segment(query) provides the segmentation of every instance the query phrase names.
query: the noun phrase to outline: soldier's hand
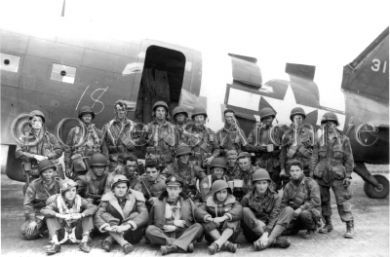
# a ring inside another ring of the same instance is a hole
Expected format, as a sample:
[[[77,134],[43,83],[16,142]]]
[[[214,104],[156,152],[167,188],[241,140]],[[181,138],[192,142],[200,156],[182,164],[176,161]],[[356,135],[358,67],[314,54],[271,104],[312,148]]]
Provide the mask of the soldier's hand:
[[[176,226],[172,225],[164,225],[163,228],[164,232],[172,232],[176,230],[178,228]]]
[[[186,223],[185,220],[174,220],[173,223],[176,227],[184,228]]]
[[[113,228],[110,226],[108,226],[104,228],[104,231],[109,232],[113,232]]]
[[[260,239],[260,243],[262,247],[267,247],[269,239],[268,237],[268,233],[266,232],[264,233],[263,233]]]
[[[30,234],[37,228],[38,224],[36,221],[33,221],[27,226],[26,231],[29,235]]]
[[[121,233],[126,231],[132,227],[129,225],[119,225],[121,226],[117,226],[116,231],[117,233]]]
[[[256,151],[264,151],[262,152],[267,151],[267,146],[265,145],[259,145],[261,146],[256,146]]]
[[[343,180],[343,184],[345,188],[349,187],[351,184],[351,179],[350,178],[346,178]]]
[[[48,157],[40,155],[34,155],[33,157],[39,162],[44,161],[42,160],[47,160],[48,158]]]
[[[298,217],[302,211],[302,209],[301,208],[297,208],[294,212],[294,217]]]
[[[223,217],[215,217],[214,220],[215,223],[221,223],[225,221],[227,219],[226,216],[221,216]]]
[[[64,220],[68,219],[68,215],[57,213],[55,216],[56,218],[61,219],[66,219]]]

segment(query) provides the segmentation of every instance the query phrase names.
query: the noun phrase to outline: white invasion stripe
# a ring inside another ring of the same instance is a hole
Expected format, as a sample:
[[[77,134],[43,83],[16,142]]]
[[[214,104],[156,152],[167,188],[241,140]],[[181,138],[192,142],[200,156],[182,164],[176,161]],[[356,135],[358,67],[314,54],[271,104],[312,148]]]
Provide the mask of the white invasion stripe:
[[[241,90],[233,88],[230,88],[228,103],[230,105],[238,107],[255,111],[258,111],[260,98],[261,98],[261,95],[255,94]]]

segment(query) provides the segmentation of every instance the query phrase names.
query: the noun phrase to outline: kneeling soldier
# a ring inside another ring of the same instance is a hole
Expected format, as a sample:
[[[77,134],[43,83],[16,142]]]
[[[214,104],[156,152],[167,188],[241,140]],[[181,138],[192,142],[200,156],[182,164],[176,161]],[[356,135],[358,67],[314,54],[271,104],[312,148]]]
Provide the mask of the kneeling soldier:
[[[116,175],[113,179],[111,187],[112,192],[109,192],[103,195],[101,202],[95,216],[95,226],[102,232],[108,232],[109,236],[103,241],[102,246],[108,253],[111,249],[113,240],[120,244],[125,254],[129,253],[134,249],[132,244],[137,243],[142,239],[148,219],[148,213],[145,204],[145,199],[141,192],[139,192],[129,189],[130,183],[128,179],[123,175]]]
[[[220,250],[225,249],[231,252],[235,253],[237,249],[237,244],[231,242],[237,238],[240,230],[240,222],[242,215],[242,207],[240,203],[236,201],[236,199],[229,191],[230,189],[226,181],[222,180],[218,180],[213,183],[211,190],[211,194],[206,198],[206,201],[200,208],[196,209],[196,215],[199,220],[203,220],[203,224],[206,234],[206,241],[212,242],[208,248],[209,254],[214,254]]]
[[[243,207],[243,215],[242,226],[244,235],[248,242],[253,242],[255,250],[259,250],[261,243],[267,242],[270,233],[276,222],[280,211],[280,199],[277,193],[270,188],[271,180],[268,172],[265,169],[259,168],[252,174],[252,181],[254,185],[253,189],[249,193],[245,195],[241,203]],[[291,244],[284,238],[278,237],[272,245],[276,247],[287,248]]]
[[[150,242],[152,244],[161,245],[161,251],[163,255],[179,251],[180,250],[184,252],[193,252],[194,247],[193,242],[201,237],[203,233],[202,227],[199,223],[195,223],[194,210],[194,203],[184,195],[182,193],[184,182],[177,176],[171,176],[166,181],[166,191],[163,192],[159,198],[154,201],[150,214],[151,223],[146,230],[146,237]]]
[[[77,194],[77,183],[70,179],[61,180],[60,194],[52,195],[47,201],[47,206],[40,211],[47,219],[47,225],[52,243],[46,246],[46,254],[51,255],[60,252],[60,245],[68,241],[69,240],[74,243],[80,242],[79,249],[84,252],[90,252],[91,249],[88,243],[90,231],[93,229],[93,221],[92,217],[98,208]],[[64,238],[59,238],[60,231]]]
[[[60,185],[59,180],[54,177],[56,166],[49,160],[44,160],[39,163],[38,170],[39,170],[40,178],[36,179],[31,182],[27,188],[26,193],[24,197],[24,209],[26,220],[22,225],[21,229],[22,235],[24,239],[29,240],[36,239],[42,235],[46,228],[44,217],[40,212],[43,207],[45,207],[47,199],[51,196],[60,192]]]
[[[291,177],[289,182],[286,184],[283,195],[280,207],[281,211],[275,226],[267,240],[262,241],[258,248],[259,251],[272,245],[279,236],[287,229],[293,233],[297,233],[302,229],[306,229],[307,231],[305,238],[314,233],[317,228],[320,224],[321,216],[321,203],[319,186],[312,178],[304,176],[303,167],[302,163],[299,161],[291,161],[290,166],[290,173]]]

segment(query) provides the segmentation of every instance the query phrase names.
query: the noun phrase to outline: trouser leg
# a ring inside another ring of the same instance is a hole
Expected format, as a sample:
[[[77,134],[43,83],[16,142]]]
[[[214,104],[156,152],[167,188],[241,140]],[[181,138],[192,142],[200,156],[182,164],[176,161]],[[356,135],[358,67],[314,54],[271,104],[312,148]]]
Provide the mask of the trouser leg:
[[[195,223],[186,229],[185,230],[178,238],[174,240],[172,244],[175,245],[185,251],[187,250],[189,244],[201,237],[203,233],[203,227],[199,223]]]
[[[51,239],[53,236],[57,236],[57,231],[64,228],[63,227],[63,226],[57,218],[47,218],[46,221],[49,232],[49,235]]]
[[[162,229],[158,228],[158,227],[153,225],[149,225],[146,230],[145,234],[146,238],[150,241],[151,244],[159,245],[163,245],[172,244],[173,240],[173,239],[169,237],[164,233]]]
[[[146,227],[144,225],[143,227],[139,227],[135,230],[129,230],[125,232],[124,237],[127,241],[133,244],[139,243],[139,240],[140,242],[143,236],[144,236]]]
[[[337,180],[332,183],[332,189],[335,195],[337,206],[338,212],[340,217],[343,222],[352,221],[353,217],[351,209],[351,205],[350,201],[352,194],[351,196],[350,188],[348,187],[344,187],[344,186],[341,180]]]
[[[243,207],[243,218],[241,223],[242,225],[244,235],[247,240],[247,241],[252,242],[254,241],[260,236],[264,233],[265,225],[266,227],[265,223],[258,219],[256,217],[251,209],[247,207]]]
[[[33,230],[29,230],[27,229],[30,224],[36,220],[28,220],[24,222],[21,227],[21,233],[24,239],[29,240],[33,240],[39,238],[39,237],[42,232],[44,226],[43,225],[43,221],[39,222],[37,222],[37,227]]]
[[[311,212],[307,210],[305,210],[301,212],[297,218],[297,223],[299,224],[299,228],[302,229],[315,230],[316,228],[316,224],[314,221],[313,216]]]

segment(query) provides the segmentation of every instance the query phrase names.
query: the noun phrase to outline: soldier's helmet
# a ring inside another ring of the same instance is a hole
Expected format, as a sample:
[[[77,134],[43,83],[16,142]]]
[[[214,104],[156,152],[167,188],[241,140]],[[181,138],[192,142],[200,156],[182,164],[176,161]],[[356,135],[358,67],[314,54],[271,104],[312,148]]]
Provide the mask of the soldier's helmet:
[[[60,185],[60,193],[63,194],[72,188],[75,187],[77,188],[78,186],[78,184],[74,181],[71,179],[67,178],[63,180],[61,180]]]
[[[92,115],[92,119],[96,118],[95,117],[95,113],[92,111],[91,107],[87,106],[84,106],[80,108],[78,115],[78,116],[81,120],[81,117],[85,114],[90,114]]]
[[[261,109],[259,113],[261,120],[270,116],[272,116],[274,118],[276,116],[276,112],[271,108],[267,107],[265,107]]]
[[[167,187],[172,186],[178,186],[183,187],[184,183],[184,181],[179,177],[175,175],[171,175],[171,176],[167,178],[165,182]]]
[[[186,144],[182,143],[181,145],[180,143],[176,149],[176,157],[178,157],[184,155],[191,154],[192,152],[190,147]]]
[[[217,157],[212,160],[210,164],[210,168],[214,168],[217,167],[225,169],[227,168],[226,165],[227,165],[226,162],[225,158],[221,157]]]
[[[89,163],[91,167],[104,167],[108,166],[108,161],[106,156],[101,153],[94,153],[91,157]]]
[[[237,150],[233,149],[232,150],[228,150],[226,154],[226,155],[228,159],[231,158],[236,158],[238,157],[238,153]]]
[[[231,113],[235,114],[235,111],[232,109],[227,108],[227,109],[224,110],[224,115],[227,113]]]
[[[259,169],[256,169],[252,175],[252,180],[253,182],[257,181],[266,180],[270,182],[271,180],[269,173],[267,172],[268,171],[262,168],[257,168]]]
[[[44,160],[39,163],[38,168],[39,174],[40,174],[46,170],[50,168],[54,169],[55,171],[56,169],[56,167],[52,161],[48,160]]]
[[[302,110],[304,109],[300,107],[296,107],[292,109],[290,113],[290,120],[292,121],[294,116],[297,115],[301,115],[303,118],[304,119],[306,118],[306,114],[304,110]]]
[[[202,115],[206,118],[208,117],[205,108],[201,107],[202,106],[198,106],[196,107],[195,107],[192,113],[191,118],[194,119],[194,117],[198,115]]]
[[[164,107],[167,113],[169,110],[167,103],[163,101],[157,101],[153,106],[152,110],[155,111],[157,107]]]
[[[175,119],[175,116],[179,114],[184,114],[188,119],[188,113],[183,106],[178,106],[174,108],[172,112],[173,119]]]
[[[34,110],[32,111],[31,111],[29,115],[30,115],[30,121],[34,116],[38,116],[41,117],[41,118],[44,124],[45,122],[45,116],[43,112],[39,110]]]
[[[242,152],[238,155],[237,160],[238,160],[242,158],[251,158],[251,154],[247,152]]]
[[[224,180],[217,180],[213,182],[211,189],[211,194],[214,195],[218,192],[224,189],[229,189],[229,187],[226,181]]]
[[[339,122],[336,114],[332,112],[328,112],[324,114],[321,120],[321,124],[322,124],[328,121],[332,121],[336,123],[337,127],[339,124]]]
[[[127,177],[121,174],[117,174],[119,175],[115,175],[111,184],[111,190],[113,190],[117,184],[124,183],[126,183],[129,188],[130,184],[130,183]]]

